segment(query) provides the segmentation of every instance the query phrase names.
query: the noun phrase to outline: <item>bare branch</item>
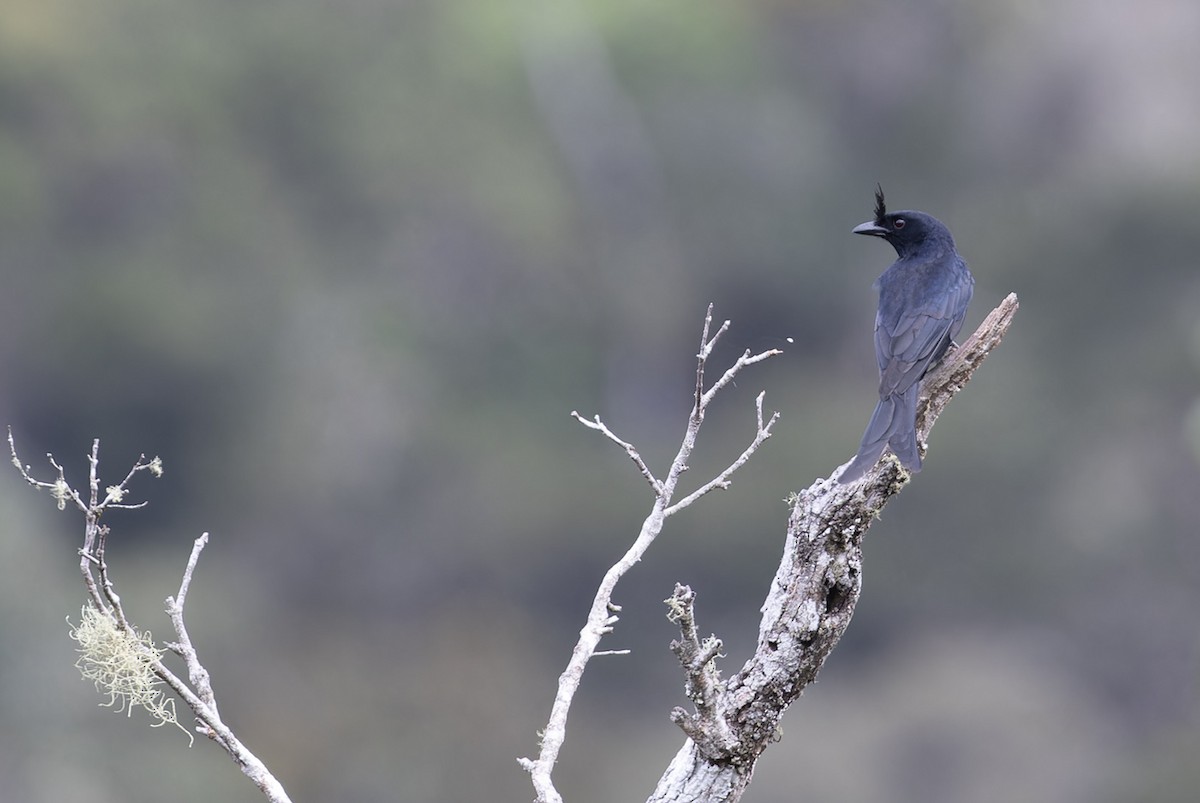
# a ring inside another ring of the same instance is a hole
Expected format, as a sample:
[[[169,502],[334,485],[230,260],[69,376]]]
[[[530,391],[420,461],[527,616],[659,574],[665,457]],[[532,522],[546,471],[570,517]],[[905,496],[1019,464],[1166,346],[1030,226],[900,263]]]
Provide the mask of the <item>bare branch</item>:
[[[597,414],[593,420],[584,419],[577,411],[572,411],[571,416],[587,427],[599,431],[615,443],[624,449],[647,480],[656,494],[662,494],[662,483],[656,479],[633,445],[618,437],[603,423]]]
[[[183,575],[179,591],[174,600],[180,611],[183,609],[194,571],[201,553],[209,541],[209,535],[206,531],[194,541],[193,548]]]
[[[201,553],[209,540],[209,533],[204,533],[194,541],[192,550],[185,569],[178,594],[174,598],[166,597],[166,610],[179,641],[167,645],[183,659],[187,668],[189,679],[198,696],[212,712],[214,716],[218,715],[216,702],[209,674],[200,662],[189,635],[184,620],[184,608],[193,573]],[[209,728],[205,728],[209,736],[214,732]]]
[[[768,422],[764,426],[762,408],[765,392],[761,392],[756,399],[757,427],[755,438],[743,453],[728,467],[716,477],[664,511],[664,515],[669,516],[687,507],[704,495],[717,488],[726,489],[730,486],[729,478],[734,472],[744,465],[757,450],[771,435],[771,428],[779,418],[779,412],[773,412]]]
[[[706,362],[717,342],[723,334],[727,331],[731,324],[730,320],[725,320],[710,340],[709,335],[712,322],[712,316],[714,305],[710,303],[707,309],[700,341],[700,349],[697,355],[697,368],[695,390],[694,413],[702,411],[704,406],[704,375]]]
[[[612,630],[617,621],[612,596],[618,582],[642,557],[661,531],[666,518],[717,487],[727,487],[730,475],[745,462],[770,435],[770,430],[778,416],[776,412],[764,426],[762,412],[762,393],[757,399],[757,434],[750,447],[722,473],[676,505],[671,504],[680,477],[687,469],[709,402],[744,368],[781,352],[775,350],[752,356],[746,351],[709,391],[704,391],[704,372],[714,345],[731,325],[726,320],[710,338],[713,308],[710,304],[706,313],[697,360],[695,403],[679,449],[663,481],[656,480],[633,445],[619,438],[597,416],[591,422],[573,411],[572,416],[588,427],[599,431],[626,451],[655,491],[652,507],[632,546],[605,574],[596,592],[585,624],[566,668],[560,677],[557,692],[546,727],[541,734],[541,746],[537,759],[519,758],[518,763],[529,772],[540,803],[561,803],[562,797],[553,784],[552,772],[565,739],[568,713],[588,663],[598,652],[599,640]]]
[[[748,349],[738,359],[707,392],[703,394],[703,402],[706,406],[718,392],[731,382],[742,369],[774,356],[781,355],[783,351],[776,349],[772,349],[753,355]]]

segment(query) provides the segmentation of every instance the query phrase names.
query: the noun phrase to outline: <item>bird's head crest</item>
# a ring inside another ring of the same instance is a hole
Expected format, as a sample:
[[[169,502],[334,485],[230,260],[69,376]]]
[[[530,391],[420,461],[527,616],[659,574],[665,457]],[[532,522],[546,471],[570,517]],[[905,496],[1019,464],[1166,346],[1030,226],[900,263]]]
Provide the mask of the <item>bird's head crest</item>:
[[[884,195],[881,185],[877,184],[875,195],[875,219],[876,223],[881,223],[887,213]]]

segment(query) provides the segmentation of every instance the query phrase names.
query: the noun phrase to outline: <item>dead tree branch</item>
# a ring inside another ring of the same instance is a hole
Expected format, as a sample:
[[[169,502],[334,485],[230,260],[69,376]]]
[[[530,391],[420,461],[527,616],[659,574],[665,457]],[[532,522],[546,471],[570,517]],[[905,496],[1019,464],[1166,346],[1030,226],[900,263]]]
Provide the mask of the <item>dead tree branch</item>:
[[[573,416],[586,426],[599,431],[626,451],[656,494],[652,508],[632,546],[605,574],[597,590],[586,622],[566,668],[561,676],[548,723],[542,732],[540,749],[537,758],[519,758],[520,765],[530,772],[539,803],[561,803],[562,797],[553,784],[552,772],[565,738],[569,710],[589,660],[596,655],[601,638],[612,631],[618,620],[619,606],[613,604],[612,597],[617,583],[642,557],[661,531],[667,517],[684,508],[713,489],[728,487],[730,476],[769,438],[779,413],[774,413],[764,423],[762,409],[762,394],[757,398],[756,434],[742,455],[716,477],[676,504],[672,503],[680,477],[687,468],[709,404],[718,392],[729,384],[743,368],[782,353],[775,349],[752,355],[748,350],[707,391],[704,386],[705,368],[714,346],[731,325],[726,320],[710,338],[713,308],[710,304],[705,318],[697,361],[694,403],[680,448],[662,481],[657,480],[632,445],[615,435],[598,417],[588,420],[573,411]]]
[[[798,494],[790,513],[783,557],[763,606],[756,654],[722,687],[707,651],[705,666],[697,668],[693,657],[695,625],[690,596],[675,593],[687,613],[677,615],[683,629],[685,677],[697,711],[692,715],[678,710],[671,715],[688,738],[667,769],[649,800],[653,803],[732,803],[739,800],[749,785],[757,759],[780,731],[781,716],[814,678],[850,622],[861,589],[862,537],[886,504],[910,479],[896,459],[884,459],[857,481],[843,486],[835,480],[843,467]],[[1007,332],[1018,307],[1017,297],[1010,294],[960,347],[947,354],[941,365],[925,379],[916,421],[922,453],[931,428],[946,405],[964,386]]]
[[[71,631],[80,646],[79,669],[120,709],[142,706],[159,724],[177,724],[173,699],[164,696],[158,683],[166,684],[193,712],[198,722],[195,730],[219,744],[272,803],[291,803],[286,791],[266,767],[221,720],[207,670],[202,666],[184,623],[184,604],[199,557],[208,540],[207,532],[195,540],[177,595],[166,599],[166,608],[178,640],[165,646],[183,658],[187,668],[190,686],[161,661],[164,652],[151,641],[148,632],[138,629],[127,616],[106,562],[106,544],[111,530],[100,521],[105,509],[138,509],[148,503],[125,503],[133,477],[144,470],[160,477],[163,464],[158,457],[148,460],[142,454],[119,485],[105,487],[102,496],[99,472],[99,439],[93,441],[90,455],[87,499],[68,484],[63,467],[50,454],[46,457],[58,476],[51,483],[34,478],[31,467],[19,460],[11,429],[7,432],[12,463],[31,487],[50,491],[61,510],[71,503],[83,513],[85,523],[83,544],[80,550],[80,568],[90,601],[82,610],[80,624]]]

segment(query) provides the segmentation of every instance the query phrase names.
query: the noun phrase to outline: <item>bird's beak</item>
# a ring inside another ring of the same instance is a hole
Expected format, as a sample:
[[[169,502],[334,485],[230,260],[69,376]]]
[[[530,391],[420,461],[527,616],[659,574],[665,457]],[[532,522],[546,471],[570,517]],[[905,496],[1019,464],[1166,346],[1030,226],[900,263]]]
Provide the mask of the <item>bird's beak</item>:
[[[874,221],[867,221],[855,227],[851,233],[883,237],[888,233],[887,229],[879,225]]]

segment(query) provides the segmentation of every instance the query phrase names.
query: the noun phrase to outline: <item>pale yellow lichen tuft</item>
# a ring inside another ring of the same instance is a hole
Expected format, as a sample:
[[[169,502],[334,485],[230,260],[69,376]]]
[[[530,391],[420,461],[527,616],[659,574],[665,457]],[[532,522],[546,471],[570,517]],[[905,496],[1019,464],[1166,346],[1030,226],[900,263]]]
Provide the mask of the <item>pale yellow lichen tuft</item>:
[[[57,501],[57,506],[60,511],[65,509],[68,499],[70,499],[70,490],[68,485],[65,480],[60,477],[55,482],[51,492],[52,496]]]
[[[81,610],[81,622],[70,630],[70,637],[78,642],[80,657],[75,664],[84,678],[92,681],[98,692],[108,695],[108,701],[102,704],[131,715],[133,707],[141,706],[156,720],[155,727],[170,723],[192,736],[177,720],[174,700],[164,695],[161,681],[152,669],[163,653],[153,642],[150,632],[137,633],[120,629],[112,619],[92,605],[85,605]]]

